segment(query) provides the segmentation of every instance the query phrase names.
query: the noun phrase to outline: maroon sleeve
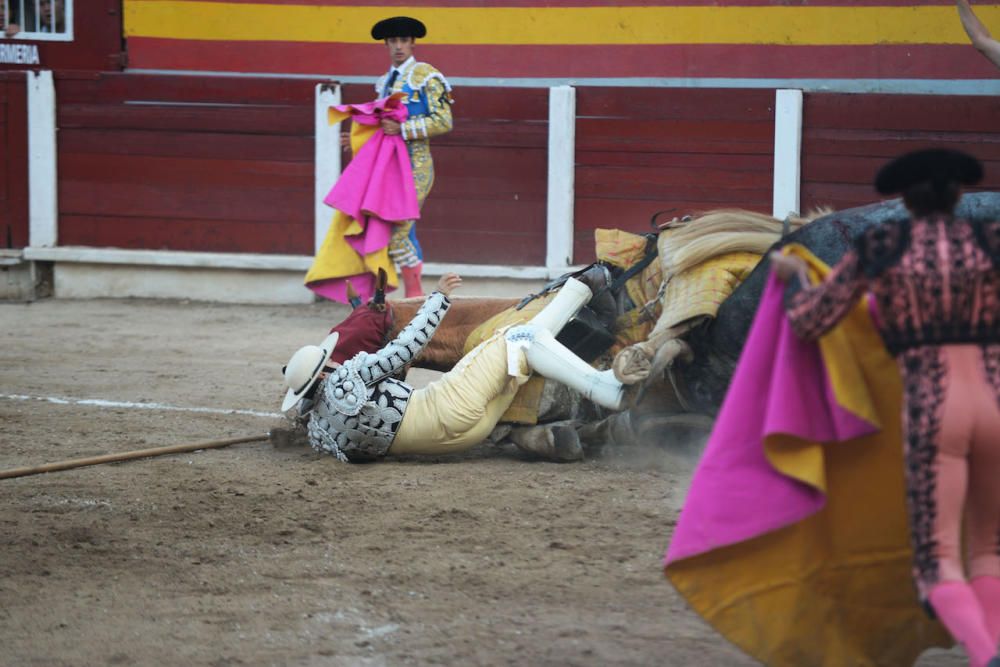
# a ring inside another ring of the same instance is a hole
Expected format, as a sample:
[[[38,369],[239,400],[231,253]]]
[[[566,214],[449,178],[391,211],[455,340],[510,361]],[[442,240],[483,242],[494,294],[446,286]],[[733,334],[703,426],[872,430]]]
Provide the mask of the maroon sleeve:
[[[331,333],[335,331],[341,334],[330,358],[333,362],[342,363],[362,352],[374,353],[383,347],[392,324],[392,317],[391,310],[387,307],[382,313],[365,305],[357,308],[343,321],[331,329]]]

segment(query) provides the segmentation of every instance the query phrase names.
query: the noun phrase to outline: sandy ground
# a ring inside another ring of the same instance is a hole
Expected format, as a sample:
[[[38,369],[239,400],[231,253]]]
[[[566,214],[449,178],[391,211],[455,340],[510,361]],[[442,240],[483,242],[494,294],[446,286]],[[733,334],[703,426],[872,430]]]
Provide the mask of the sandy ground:
[[[456,458],[391,460],[369,465],[346,465],[303,448],[277,448],[264,441],[220,449],[0,481],[0,663],[7,665],[678,665],[753,665],[686,608],[661,575],[660,560],[678,513],[690,465],[664,450],[621,452],[575,465],[531,461],[514,451],[483,446]],[[348,311],[330,304],[289,307],[222,306],[184,302],[47,300],[30,304],[0,304],[0,469],[110,452],[266,433],[279,423],[280,365],[300,344],[316,340]],[[955,667],[964,663],[955,651],[926,654],[919,664]]]

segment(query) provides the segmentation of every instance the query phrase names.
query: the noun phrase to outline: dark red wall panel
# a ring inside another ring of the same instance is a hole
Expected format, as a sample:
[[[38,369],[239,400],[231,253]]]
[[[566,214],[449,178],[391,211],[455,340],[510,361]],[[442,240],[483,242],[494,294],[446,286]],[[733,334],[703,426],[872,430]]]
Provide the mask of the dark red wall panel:
[[[513,265],[543,265],[545,261],[548,117],[548,89],[506,89],[462,87],[455,91],[454,131],[431,140],[435,169],[435,185],[423,208],[417,231],[427,261]],[[343,100],[350,103],[370,100],[375,91],[369,85],[349,85],[344,87]]]
[[[806,94],[804,104],[802,159],[802,203],[804,209],[817,206],[830,206],[839,209],[870,203],[881,198],[871,185],[877,170],[891,158],[909,151],[932,147],[948,147],[968,152],[984,162],[986,177],[978,189],[1000,190],[1000,99],[984,96],[945,96],[866,94],[815,94]]]
[[[620,228],[638,232],[648,231],[650,218],[657,212],[668,209],[667,218],[715,208],[735,206],[769,212],[771,203],[774,119],[772,90],[729,90],[610,88],[578,88],[577,92],[575,233],[573,261],[580,264],[594,259],[594,228]]]
[[[313,246],[313,83],[270,79],[136,75],[107,73],[62,73],[57,76],[60,244],[147,249],[199,250],[225,252],[311,254]]]
[[[248,236],[270,243],[269,252],[281,254],[302,254],[300,240],[288,234],[288,225],[283,221],[235,221],[226,219],[168,218],[122,216],[69,214],[61,216],[60,242],[65,245],[111,246],[135,249],[164,249],[201,252],[232,252],[233,237]]]
[[[299,162],[313,151],[313,137],[304,135],[292,136],[254,134],[234,132],[223,134],[215,133],[210,136],[198,131],[172,131],[154,127],[138,130],[109,128],[105,129],[82,127],[60,127],[58,135],[59,150],[66,155],[83,154],[150,156],[161,158],[178,157],[196,159],[227,159],[256,161]]]
[[[229,104],[235,105],[261,103],[276,105],[287,104],[296,106],[313,104],[314,84],[300,79],[205,76],[167,76],[152,74],[131,73],[127,76],[105,71],[87,71],[83,72],[62,72],[60,78],[60,101],[64,103],[102,103],[138,101],[190,102]]]
[[[25,74],[18,72],[0,72],[0,248],[24,248],[29,240],[28,181],[27,175],[28,157],[27,134],[26,87]]]
[[[10,160],[10,150],[8,146],[9,139],[8,134],[8,122],[7,117],[8,113],[7,90],[8,82],[0,77],[0,157],[0,195],[0,224],[4,225],[1,231],[5,241],[10,223],[8,208],[9,200],[9,189],[8,178],[12,165],[8,164]]]
[[[135,248],[297,254],[313,253],[313,82],[272,79],[69,73],[58,77],[60,244]],[[418,234],[428,261],[527,264],[544,264],[547,120],[547,90],[462,89],[455,107],[455,131],[432,142],[437,181],[422,213]],[[348,85],[343,94],[345,102],[368,102],[374,94],[370,86]]]

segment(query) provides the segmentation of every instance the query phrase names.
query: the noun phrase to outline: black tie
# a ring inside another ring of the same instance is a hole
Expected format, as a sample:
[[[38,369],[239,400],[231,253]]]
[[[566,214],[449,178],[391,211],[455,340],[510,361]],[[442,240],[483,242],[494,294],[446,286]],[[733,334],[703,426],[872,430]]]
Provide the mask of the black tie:
[[[398,70],[393,69],[384,88],[383,93],[383,97],[388,97],[392,91],[395,82],[399,74]]]

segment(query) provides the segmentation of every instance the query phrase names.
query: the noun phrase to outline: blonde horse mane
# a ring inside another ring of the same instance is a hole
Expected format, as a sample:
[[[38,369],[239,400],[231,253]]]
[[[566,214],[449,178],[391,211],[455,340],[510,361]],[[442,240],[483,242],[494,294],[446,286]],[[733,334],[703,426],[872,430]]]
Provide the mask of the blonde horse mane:
[[[665,274],[675,275],[720,255],[736,252],[747,252],[762,255],[783,235],[784,222],[771,216],[744,209],[715,209],[685,220],[675,220],[662,226],[660,247],[662,264]],[[806,216],[789,216],[788,231],[794,231],[805,224],[831,212],[829,208],[812,209]]]

